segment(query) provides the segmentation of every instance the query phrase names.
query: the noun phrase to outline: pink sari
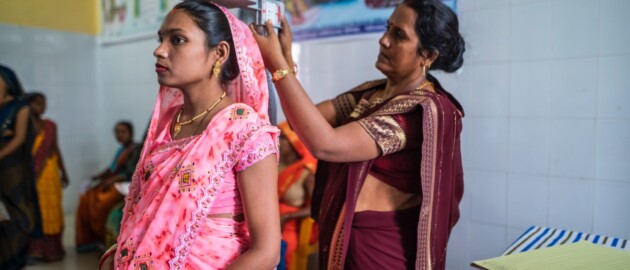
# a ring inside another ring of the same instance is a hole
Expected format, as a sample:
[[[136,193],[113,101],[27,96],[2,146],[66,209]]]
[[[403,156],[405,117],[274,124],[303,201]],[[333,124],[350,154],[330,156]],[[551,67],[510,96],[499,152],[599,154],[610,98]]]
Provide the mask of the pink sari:
[[[209,214],[223,213],[242,214],[243,210],[237,180],[237,173],[270,155],[277,153],[279,129],[270,125],[267,113],[268,92],[264,66],[256,43],[246,25],[223,8],[219,6],[229,20],[240,70],[240,76],[227,86],[228,95],[237,102],[221,110],[212,118],[205,131],[200,135],[178,140],[172,140],[169,130],[174,115],[183,103],[182,91],[164,87],[160,89],[144,148],[134,175],[126,201],[117,248],[113,249],[115,269],[224,269],[250,247],[249,233],[245,222],[226,218],[207,218]]]

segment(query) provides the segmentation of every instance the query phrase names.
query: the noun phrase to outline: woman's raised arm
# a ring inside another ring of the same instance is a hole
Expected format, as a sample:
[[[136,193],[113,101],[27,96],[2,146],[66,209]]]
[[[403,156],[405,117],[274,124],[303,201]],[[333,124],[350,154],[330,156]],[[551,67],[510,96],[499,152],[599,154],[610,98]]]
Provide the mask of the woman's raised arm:
[[[381,154],[380,149],[374,140],[360,124],[353,122],[337,127],[332,124],[336,124],[334,109],[331,102],[325,102],[316,107],[293,73],[289,73],[280,79],[276,79],[275,83],[282,107],[290,124],[314,156],[319,159],[336,162],[349,162],[373,159]],[[291,32],[288,24],[284,18],[282,24],[283,28],[280,32],[280,37],[274,32],[271,22],[267,22],[267,36],[260,35],[251,24],[250,29],[260,48],[266,67],[273,73],[278,70],[291,70],[285,55],[287,54],[281,44],[288,44],[291,37]]]

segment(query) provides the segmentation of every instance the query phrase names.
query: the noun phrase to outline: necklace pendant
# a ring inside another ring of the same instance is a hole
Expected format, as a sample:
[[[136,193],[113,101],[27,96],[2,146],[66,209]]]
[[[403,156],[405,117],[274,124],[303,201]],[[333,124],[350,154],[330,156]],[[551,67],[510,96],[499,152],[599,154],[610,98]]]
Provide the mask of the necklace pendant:
[[[173,137],[178,137],[176,136],[180,133],[181,129],[181,125],[179,123],[175,123],[174,129],[173,132]]]

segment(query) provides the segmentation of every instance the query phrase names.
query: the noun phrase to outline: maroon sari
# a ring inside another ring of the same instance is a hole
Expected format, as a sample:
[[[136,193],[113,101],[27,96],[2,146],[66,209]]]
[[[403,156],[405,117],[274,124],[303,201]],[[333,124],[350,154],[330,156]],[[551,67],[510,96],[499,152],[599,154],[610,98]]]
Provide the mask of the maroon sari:
[[[421,161],[418,181],[420,181],[422,200],[417,227],[417,236],[415,269],[445,269],[446,248],[451,230],[459,218],[459,203],[463,195],[463,174],[460,147],[460,136],[462,125],[463,110],[457,101],[439,85],[436,79],[431,76],[430,80],[434,82],[437,94],[424,90],[414,90],[394,96],[373,107],[361,112],[354,111],[355,116],[344,119],[338,118],[338,123],[343,124],[370,116],[388,116],[402,114],[418,108],[422,108],[422,119],[416,119],[422,123]],[[347,163],[332,163],[320,161],[316,177],[316,186],[313,199],[313,215],[320,222],[320,269],[344,269],[357,199],[363,184],[375,160],[368,161]],[[384,86],[385,80],[366,83],[350,91],[355,96],[365,96]],[[338,116],[350,116],[356,102],[351,98],[335,100],[340,106],[335,106]]]

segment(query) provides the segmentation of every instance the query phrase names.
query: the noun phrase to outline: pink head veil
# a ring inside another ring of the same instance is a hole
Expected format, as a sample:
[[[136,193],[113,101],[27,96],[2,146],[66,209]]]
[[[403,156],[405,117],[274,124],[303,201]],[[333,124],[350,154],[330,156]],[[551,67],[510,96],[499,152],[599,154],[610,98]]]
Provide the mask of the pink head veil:
[[[269,122],[268,108],[269,96],[266,72],[259,48],[250,30],[247,25],[232,14],[225,8],[213,2],[208,2],[221,10],[226,17],[229,23],[233,41],[235,51],[240,73],[236,78],[226,84],[226,89],[228,96],[238,103],[243,103],[248,105],[253,108],[264,121]],[[169,109],[175,106],[182,105],[184,101],[183,95],[179,89],[162,86],[160,89],[155,108],[154,109],[141,160],[146,156],[144,152],[149,153],[155,144],[158,135],[163,128],[170,128],[158,126],[159,120],[166,115]]]
[[[237,18],[225,8],[215,3],[210,2],[220,9],[226,16],[229,22],[238,63],[240,71],[238,78],[229,83],[227,87],[229,96],[237,102],[244,103],[253,108],[264,120],[269,121],[268,109],[268,105],[269,96],[266,72],[260,51],[258,45],[251,32],[247,24]]]

